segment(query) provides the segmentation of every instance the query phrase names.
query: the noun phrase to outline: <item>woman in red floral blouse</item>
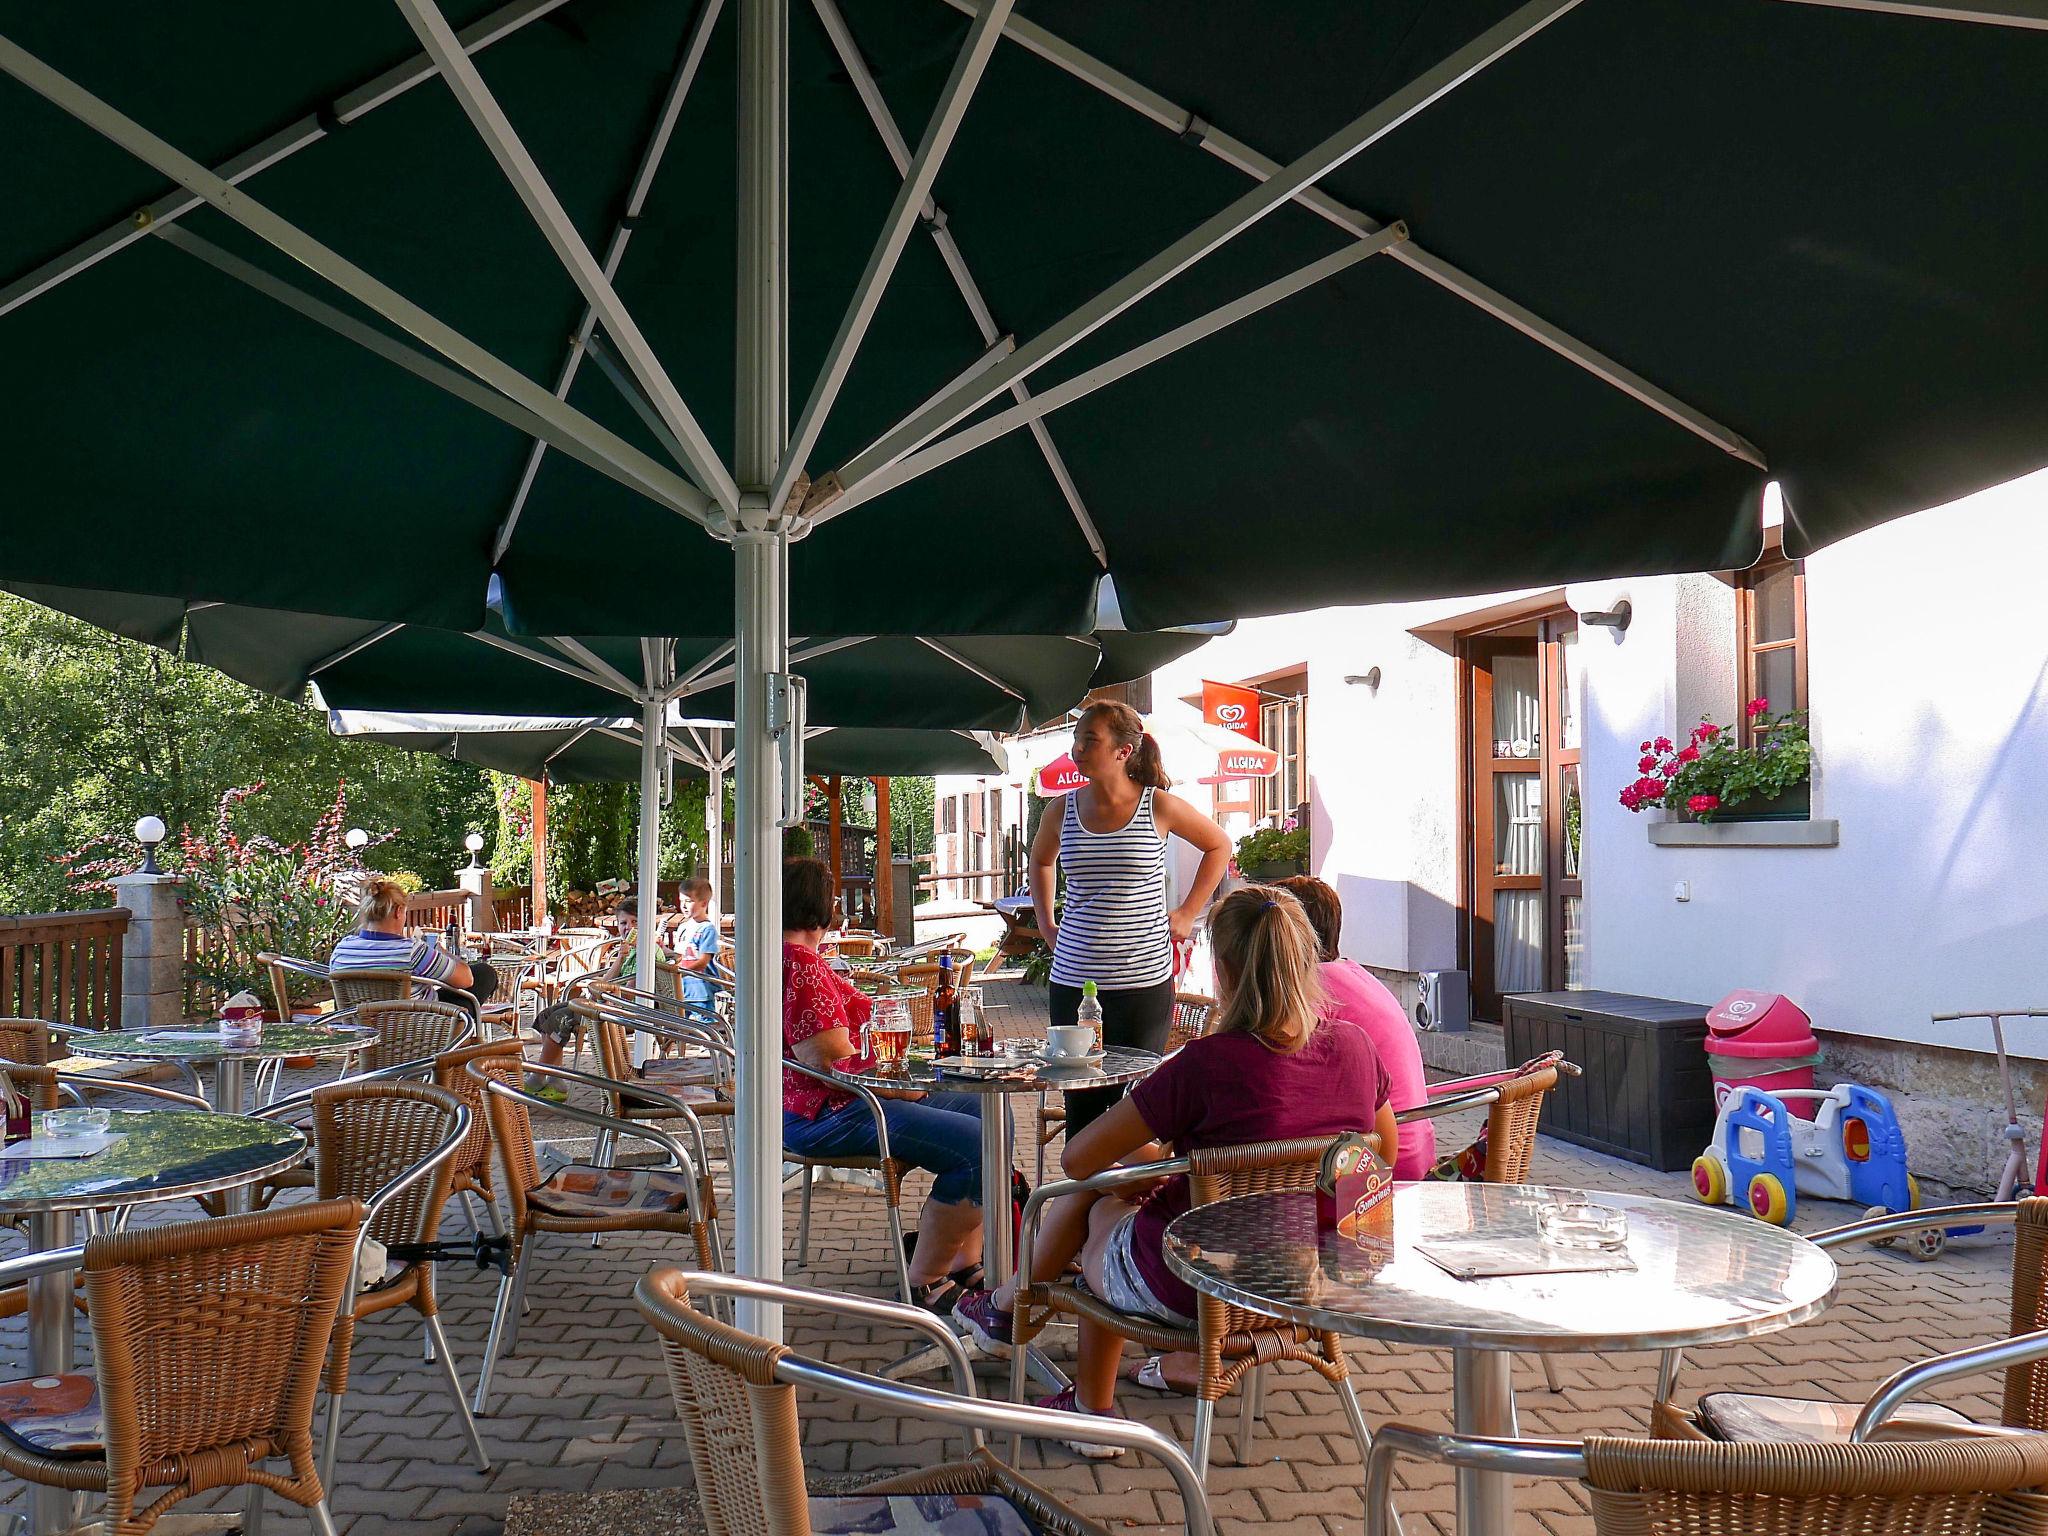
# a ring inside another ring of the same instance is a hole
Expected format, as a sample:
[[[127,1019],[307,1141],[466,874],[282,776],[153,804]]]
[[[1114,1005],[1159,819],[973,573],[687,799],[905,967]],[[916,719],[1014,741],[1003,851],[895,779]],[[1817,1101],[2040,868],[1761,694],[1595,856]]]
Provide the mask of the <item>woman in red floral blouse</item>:
[[[919,1092],[876,1085],[872,1090],[882,1099],[892,1156],[934,1173],[935,1183],[921,1215],[909,1269],[914,1301],[934,1311],[946,1311],[965,1286],[980,1283],[981,1097],[972,1094]],[[790,859],[784,863],[783,1026],[785,1050],[813,1070],[867,1070],[874,1065],[863,1038],[871,1001],[832,970],[816,949],[833,913],[829,870],[815,859]],[[849,1092],[786,1069],[783,1074],[784,1143],[789,1150],[807,1156],[874,1156],[879,1149],[874,1120],[865,1104]]]

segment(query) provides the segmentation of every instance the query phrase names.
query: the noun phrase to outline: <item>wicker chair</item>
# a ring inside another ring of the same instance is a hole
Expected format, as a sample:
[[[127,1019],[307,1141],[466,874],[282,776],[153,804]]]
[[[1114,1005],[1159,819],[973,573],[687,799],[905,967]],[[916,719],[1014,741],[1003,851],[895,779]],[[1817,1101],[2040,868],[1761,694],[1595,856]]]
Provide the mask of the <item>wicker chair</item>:
[[[450,1162],[451,1193],[461,1199],[473,1232],[481,1234],[486,1223],[492,1236],[503,1236],[504,1225],[498,1202],[493,1166],[489,1111],[483,1082],[465,1069],[469,1062],[482,1056],[505,1056],[509,1041],[465,1045],[435,1058],[433,1084],[452,1094],[472,1112],[468,1135]],[[475,1202],[479,1201],[486,1221],[479,1224]]]
[[[1558,1440],[1485,1440],[1384,1425],[1368,1463],[1366,1502],[1368,1536],[1388,1536],[1388,1498],[1395,1458],[1405,1455],[1491,1472],[1580,1480],[1599,1536],[1748,1536],[1792,1532],[1799,1536],[2048,1536],[2048,1438],[1964,1439],[1873,1444],[1749,1444],[1626,1439]]]
[[[901,1298],[908,1305],[913,1298],[903,1233],[901,1210],[903,1179],[915,1165],[891,1155],[886,1119],[879,1098],[865,1088],[848,1084],[787,1057],[782,1067],[840,1091],[849,1092],[863,1101],[875,1125],[877,1152],[873,1157],[848,1154],[833,1156],[804,1154],[784,1146],[783,1161],[801,1167],[801,1200],[797,1239],[797,1264],[807,1266],[811,1210],[816,1177],[820,1170],[833,1168],[874,1173],[878,1178],[889,1235],[889,1245]]]
[[[407,1000],[413,998],[415,978],[407,971],[359,969],[330,972],[330,982],[338,1009],[354,1009],[367,1002]]]
[[[498,1356],[516,1348],[528,1267],[541,1235],[649,1232],[691,1237],[701,1268],[715,1271],[719,1259],[709,1218],[697,1203],[701,1184],[690,1153],[676,1138],[655,1126],[623,1121],[566,1104],[549,1104],[525,1092],[525,1078],[535,1076],[607,1089],[610,1081],[568,1069],[527,1063],[516,1040],[471,1048],[461,1069],[482,1084],[510,1207],[513,1266],[501,1283],[474,1402],[477,1413],[488,1412],[490,1381]],[[563,1165],[544,1175],[529,1116],[534,1110],[653,1143],[666,1157],[666,1166],[611,1167],[594,1164]]]
[[[2017,1201],[1930,1209],[1870,1218],[1814,1235],[1813,1242],[1828,1249],[1888,1241],[1920,1227],[2013,1223],[2015,1227],[2009,1337],[1918,1361],[1894,1373],[1862,1404],[1736,1391],[1717,1391],[1702,1395],[1696,1412],[1686,1413],[1669,1402],[1679,1368],[1678,1352],[1667,1352],[1651,1419],[1653,1432],[1670,1438],[1755,1443],[1846,1443],[1852,1441],[2048,1434],[2048,1196]],[[1936,1384],[1996,1371],[2005,1376],[2001,1422],[1982,1425],[1943,1405],[1915,1399]]]
[[[0,1448],[0,1469],[42,1487],[106,1494],[105,1529],[117,1536],[142,1536],[173,1506],[201,1492],[240,1486],[272,1491],[308,1508],[316,1531],[334,1536],[314,1449],[312,1417],[323,1364],[345,1369],[351,1324],[339,1317],[349,1282],[362,1209],[357,1201],[338,1200],[93,1238],[83,1248],[103,1430],[90,1444],[59,1433],[57,1421],[15,1413]],[[0,1280],[77,1264],[77,1249],[0,1265]],[[58,1377],[70,1402],[91,1391],[91,1378]],[[90,1416],[90,1407],[61,1416],[72,1423]],[[288,1471],[269,1470],[267,1461],[287,1458]],[[149,1488],[167,1490],[145,1504]]]
[[[1043,1536],[1107,1536],[1105,1528],[1080,1516],[988,1452],[980,1443],[983,1429],[1049,1431],[1062,1415],[975,1399],[966,1358],[943,1323],[911,1307],[731,1277],[687,1275],[671,1267],[656,1267],[638,1283],[634,1298],[661,1343],[676,1410],[688,1446],[708,1536],[812,1536],[816,1522],[877,1533],[897,1529],[893,1510],[880,1502],[892,1496],[918,1500],[919,1530],[946,1524],[948,1497],[1001,1500]],[[797,1387],[968,1429],[968,1455],[961,1461],[884,1478],[849,1496],[814,1498],[807,1493],[795,1399]],[[949,1354],[962,1396],[905,1386],[795,1355],[785,1347],[726,1325],[698,1309],[691,1292],[744,1297],[915,1328]],[[1149,1427],[1119,1419],[1105,1423],[1104,1437],[1162,1460],[1183,1497],[1184,1528],[1194,1536],[1213,1536],[1213,1520],[1195,1472],[1173,1441]]]
[[[434,1242],[451,1189],[451,1164],[468,1132],[471,1116],[458,1098],[438,1088],[402,1080],[328,1085],[313,1092],[317,1191],[320,1200],[353,1199],[364,1204],[363,1234],[386,1246]],[[353,1323],[408,1305],[419,1314],[430,1356],[438,1362],[478,1469],[488,1471],[491,1464],[479,1438],[439,1317],[431,1261],[403,1261],[393,1275],[354,1294]],[[331,1481],[339,1429],[339,1404],[347,1385],[345,1360],[331,1375],[321,1476]]]
[[[273,1005],[280,1021],[309,1021],[333,1010],[332,1005],[303,1008],[294,1006],[290,997],[290,977],[295,975],[322,982],[332,981],[327,965],[271,952],[260,952],[255,958],[265,969],[272,993]]]
[[[1363,1456],[1370,1448],[1371,1436],[1350,1383],[1346,1359],[1337,1335],[1278,1320],[1199,1294],[1195,1329],[1182,1329],[1117,1312],[1098,1297],[1066,1280],[1026,1283],[1039,1213],[1049,1199],[1083,1190],[1108,1191],[1165,1175],[1186,1173],[1194,1207],[1233,1196],[1271,1191],[1313,1189],[1328,1137],[1201,1149],[1184,1157],[1114,1169],[1090,1179],[1047,1184],[1034,1191],[1024,1210],[1018,1241],[1018,1287],[1013,1306],[1013,1339],[1027,1344],[1058,1315],[1086,1319],[1158,1353],[1193,1352],[1200,1363],[1192,1462],[1206,1482],[1215,1404],[1242,1381],[1238,1457],[1244,1463],[1255,1419],[1262,1413],[1263,1366],[1288,1359],[1308,1364],[1335,1389]],[[1023,1402],[1026,1351],[1012,1350],[1012,1401]]]

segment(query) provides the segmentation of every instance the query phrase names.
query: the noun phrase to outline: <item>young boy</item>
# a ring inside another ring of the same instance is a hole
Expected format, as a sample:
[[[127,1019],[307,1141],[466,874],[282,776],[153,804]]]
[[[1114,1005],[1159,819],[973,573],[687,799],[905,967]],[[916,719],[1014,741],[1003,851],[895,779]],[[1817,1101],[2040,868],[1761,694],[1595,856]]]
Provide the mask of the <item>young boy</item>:
[[[682,1001],[691,1007],[708,1011],[714,1006],[715,989],[708,977],[712,974],[719,950],[719,925],[711,918],[712,884],[707,878],[693,877],[683,882],[681,893],[684,915],[675,930],[676,959],[682,971],[681,985]]]

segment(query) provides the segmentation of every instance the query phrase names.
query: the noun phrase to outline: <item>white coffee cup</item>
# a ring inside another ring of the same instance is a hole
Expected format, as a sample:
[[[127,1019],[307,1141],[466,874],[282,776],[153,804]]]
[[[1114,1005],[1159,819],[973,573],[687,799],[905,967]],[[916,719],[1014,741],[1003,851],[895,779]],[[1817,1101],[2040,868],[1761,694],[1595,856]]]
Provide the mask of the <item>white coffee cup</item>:
[[[1059,1059],[1077,1059],[1091,1054],[1095,1044],[1095,1033],[1092,1025],[1077,1024],[1063,1025],[1054,1024],[1047,1027],[1047,1055]]]

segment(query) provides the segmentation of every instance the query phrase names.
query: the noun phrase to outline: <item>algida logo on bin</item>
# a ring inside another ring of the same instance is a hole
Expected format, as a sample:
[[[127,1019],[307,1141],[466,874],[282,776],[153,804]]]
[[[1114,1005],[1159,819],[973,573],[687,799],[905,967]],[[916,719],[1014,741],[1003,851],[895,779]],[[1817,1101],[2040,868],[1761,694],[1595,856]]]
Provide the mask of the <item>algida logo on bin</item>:
[[[1353,1131],[1338,1137],[1324,1153],[1316,1182],[1318,1228],[1357,1241],[1386,1233],[1392,1222],[1393,1170],[1377,1153],[1370,1137]]]

